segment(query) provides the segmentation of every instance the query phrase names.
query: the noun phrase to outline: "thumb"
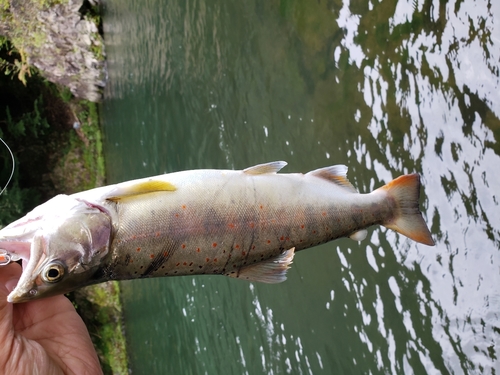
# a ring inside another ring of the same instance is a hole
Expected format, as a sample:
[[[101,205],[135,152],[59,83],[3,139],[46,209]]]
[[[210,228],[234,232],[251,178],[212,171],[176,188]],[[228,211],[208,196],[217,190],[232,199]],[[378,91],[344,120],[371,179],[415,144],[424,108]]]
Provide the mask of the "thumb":
[[[3,341],[6,337],[6,335],[10,333],[12,329],[12,314],[13,308],[12,304],[7,302],[7,297],[10,292],[15,286],[22,273],[22,268],[16,263],[15,263],[0,267],[0,341]]]

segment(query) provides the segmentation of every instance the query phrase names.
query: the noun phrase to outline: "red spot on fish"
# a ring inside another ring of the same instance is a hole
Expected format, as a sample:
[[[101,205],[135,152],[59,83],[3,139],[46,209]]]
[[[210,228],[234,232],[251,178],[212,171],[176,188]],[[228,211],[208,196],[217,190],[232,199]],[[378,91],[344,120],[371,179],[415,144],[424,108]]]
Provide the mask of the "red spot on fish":
[[[326,216],[326,212],[322,212],[322,216]]]
[[[132,236],[132,240],[134,240],[138,237],[135,235],[134,235]]]
[[[181,264],[179,263],[177,263],[176,266],[177,267]]]
[[[186,266],[187,264],[187,262],[183,262],[183,265]]]
[[[255,226],[255,225],[253,222],[249,224],[250,228],[254,228]]]
[[[252,246],[252,250],[255,249],[255,246]]]
[[[209,262],[211,260],[208,258],[206,258],[206,262]]]
[[[282,241],[285,239],[284,236],[281,236],[280,239]]]
[[[197,251],[198,252],[202,251],[201,250],[198,246]]]
[[[244,251],[242,251],[242,255],[245,256],[246,254],[246,252]]]
[[[178,218],[179,216],[179,214],[175,214],[175,217]]]
[[[186,246],[187,245],[183,244],[180,246],[184,249]]]
[[[156,237],[159,237],[160,236],[160,232],[156,232]]]
[[[240,248],[239,244],[236,244],[235,247],[237,249],[239,249]]]
[[[229,228],[233,228],[236,226],[232,223],[229,223],[228,226]]]
[[[316,230],[313,230],[312,233],[315,234],[316,234]]]
[[[150,254],[150,258],[153,259],[154,259],[155,255],[154,254]]]
[[[212,247],[215,247],[213,248],[217,247],[217,243],[214,242],[212,245]]]
[[[267,240],[267,243],[270,244],[272,242],[269,240]]]
[[[186,205],[182,205],[182,209],[186,209]]]
[[[260,209],[263,209],[263,205],[260,205]]]
[[[213,262],[214,260],[215,264],[217,262],[217,258],[214,258]]]
[[[304,229],[305,227],[306,226],[302,224],[301,227],[301,229]]]
[[[166,250],[163,254],[164,257],[167,257],[168,256],[168,252]]]
[[[141,248],[139,247],[135,250],[138,252],[142,251],[141,250]]]

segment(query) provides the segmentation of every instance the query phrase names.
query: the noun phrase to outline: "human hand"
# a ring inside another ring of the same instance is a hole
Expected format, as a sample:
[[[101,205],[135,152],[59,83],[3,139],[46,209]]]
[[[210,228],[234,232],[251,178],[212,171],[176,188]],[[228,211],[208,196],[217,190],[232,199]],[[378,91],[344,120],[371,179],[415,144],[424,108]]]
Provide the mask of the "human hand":
[[[12,304],[7,302],[7,296],[16,284],[21,274],[21,268],[18,264],[14,263],[0,268],[0,374],[18,375],[35,374],[45,375],[68,374],[89,375],[102,374],[98,358],[85,325],[68,299],[62,295],[20,304]]]

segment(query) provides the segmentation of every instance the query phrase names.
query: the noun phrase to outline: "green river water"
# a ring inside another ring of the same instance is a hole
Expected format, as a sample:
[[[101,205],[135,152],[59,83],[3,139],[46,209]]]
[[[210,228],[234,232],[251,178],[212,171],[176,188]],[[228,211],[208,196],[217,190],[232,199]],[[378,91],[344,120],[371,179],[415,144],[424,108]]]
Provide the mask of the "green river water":
[[[213,168],[238,169],[269,161],[286,160],[289,164],[282,172],[303,172],[334,164],[347,164],[349,180],[362,192],[369,192],[403,173],[419,172],[423,180],[421,208],[436,241],[435,248],[418,244],[384,228],[372,228],[363,242],[342,239],[298,253],[285,283],[274,285],[251,283],[219,276],[177,277],[122,282],[127,341],[133,374],[500,374],[500,104],[500,1],[376,0],[249,0],[245,1],[203,0],[105,0],[103,16],[109,75],[102,110],[106,142],[108,183],[186,169]]]

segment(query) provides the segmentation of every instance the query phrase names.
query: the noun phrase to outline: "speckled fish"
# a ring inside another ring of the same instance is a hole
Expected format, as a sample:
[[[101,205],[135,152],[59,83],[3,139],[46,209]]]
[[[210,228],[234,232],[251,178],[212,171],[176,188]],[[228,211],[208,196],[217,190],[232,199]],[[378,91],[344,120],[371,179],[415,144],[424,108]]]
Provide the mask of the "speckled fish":
[[[433,241],[419,210],[419,175],[405,175],[368,194],[359,194],[346,178],[347,167],[340,165],[315,170],[308,173],[277,174],[286,162],[273,162],[248,168],[242,171],[222,170],[198,170],[178,172],[94,189],[72,195],[59,195],[39,206],[22,218],[0,230],[0,247],[8,256],[23,259],[23,272],[18,284],[8,297],[9,302],[22,302],[68,292],[83,286],[106,281],[152,277],[204,274],[218,274],[255,281],[277,283],[286,279],[286,271],[291,263],[295,252],[342,237],[362,240],[366,235],[366,228],[378,224],[394,230],[420,243],[433,246]]]

